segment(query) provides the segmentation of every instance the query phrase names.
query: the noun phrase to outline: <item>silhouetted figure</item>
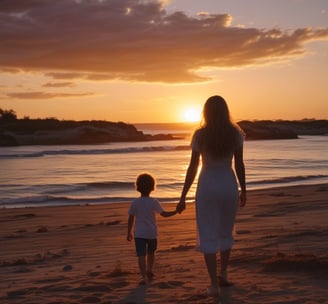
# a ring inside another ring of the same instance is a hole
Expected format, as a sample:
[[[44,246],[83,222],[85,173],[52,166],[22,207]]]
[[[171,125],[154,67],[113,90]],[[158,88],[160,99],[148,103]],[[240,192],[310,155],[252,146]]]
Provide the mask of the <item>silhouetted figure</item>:
[[[147,173],[143,173],[138,176],[136,182],[136,190],[140,192],[141,196],[138,198],[132,201],[129,211],[127,240],[130,241],[133,239],[132,230],[134,227],[134,236],[136,251],[138,258],[139,269],[142,277],[140,284],[145,284],[153,279],[153,267],[155,256],[155,252],[157,248],[157,238],[158,230],[156,222],[156,213],[158,213],[164,217],[169,217],[178,214],[176,210],[168,212],[164,210],[157,199],[150,197],[150,193],[155,189],[155,180],[153,176]]]
[[[211,284],[207,291],[210,296],[219,296],[219,287],[232,285],[227,278],[227,271],[233,240],[233,231],[238,205],[244,207],[246,203],[246,194],[245,171],[243,156],[244,133],[231,119],[226,101],[221,96],[212,96],[206,102],[203,109],[203,124],[193,135],[191,144],[192,152],[190,162],[186,174],[184,185],[177,208],[178,212],[182,212],[186,207],[186,196],[197,174],[200,161],[202,159],[202,167],[198,179],[196,194],[197,247],[197,249],[204,254],[205,261],[209,275]],[[221,264],[220,274],[217,278],[217,252],[220,252]],[[239,195],[237,181],[232,166],[233,158],[237,176],[241,190]]]

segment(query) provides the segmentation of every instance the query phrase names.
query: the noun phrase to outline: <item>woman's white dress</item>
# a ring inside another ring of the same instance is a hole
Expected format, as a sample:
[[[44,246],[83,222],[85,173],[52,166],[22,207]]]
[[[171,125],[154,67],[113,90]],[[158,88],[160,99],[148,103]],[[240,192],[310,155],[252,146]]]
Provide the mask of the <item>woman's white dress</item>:
[[[232,163],[233,155],[223,159],[214,159],[205,153],[200,151],[199,144],[200,131],[195,131],[191,145],[193,150],[201,153],[202,163],[202,167],[198,179],[196,194],[196,212],[197,234],[197,249],[204,253],[215,253],[219,251],[223,251],[231,248],[233,244],[233,230],[238,207],[239,196],[238,189],[238,185],[235,174],[232,168]],[[243,139],[241,135],[240,145],[242,145]]]

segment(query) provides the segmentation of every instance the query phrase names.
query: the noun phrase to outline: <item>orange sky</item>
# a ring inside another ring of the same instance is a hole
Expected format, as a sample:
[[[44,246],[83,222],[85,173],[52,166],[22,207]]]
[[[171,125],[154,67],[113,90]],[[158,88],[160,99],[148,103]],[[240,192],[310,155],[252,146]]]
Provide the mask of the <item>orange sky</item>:
[[[248,2],[250,10],[241,7],[243,0],[229,1],[152,1],[124,0],[80,1],[66,0],[60,1],[40,0],[30,1],[8,0],[0,2],[0,108],[16,110],[18,117],[28,116],[32,118],[55,117],[61,119],[94,119],[129,122],[170,122],[196,118],[186,115],[188,111],[200,111],[203,104],[208,97],[215,94],[222,95],[228,102],[232,115],[236,120],[249,119],[300,119],[307,118],[328,119],[328,92],[327,88],[328,70],[328,5],[326,1],[316,0],[277,0],[271,8],[267,0],[252,0]],[[278,10],[272,17],[274,8]]]

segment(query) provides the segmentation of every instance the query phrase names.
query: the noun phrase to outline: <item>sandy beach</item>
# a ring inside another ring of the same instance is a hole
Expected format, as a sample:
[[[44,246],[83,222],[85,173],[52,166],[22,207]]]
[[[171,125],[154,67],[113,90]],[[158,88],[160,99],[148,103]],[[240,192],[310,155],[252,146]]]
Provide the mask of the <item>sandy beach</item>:
[[[102,205],[4,209],[0,210],[0,303],[58,304],[63,303],[197,303],[281,303],[328,303],[328,185],[307,185],[249,191],[247,207],[239,211],[235,232],[235,244],[233,248],[229,273],[230,280],[234,282],[234,286],[221,289],[220,299],[209,298],[204,292],[209,283],[202,255],[195,250],[195,222],[194,203],[189,203],[184,213],[170,218],[158,218],[159,233],[158,248],[155,265],[155,280],[147,285],[138,285],[139,277],[133,242],[126,241],[128,203]],[[165,203],[165,210],[175,209],[175,204]]]

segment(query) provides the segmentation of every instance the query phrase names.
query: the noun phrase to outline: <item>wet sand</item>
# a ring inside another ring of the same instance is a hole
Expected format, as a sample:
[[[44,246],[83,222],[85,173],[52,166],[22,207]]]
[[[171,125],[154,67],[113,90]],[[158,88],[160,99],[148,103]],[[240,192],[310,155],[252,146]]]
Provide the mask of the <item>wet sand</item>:
[[[126,241],[128,203],[88,206],[76,206],[6,209],[0,209],[0,303],[48,304],[73,303],[156,303],[227,303],[231,304],[256,303],[266,304],[281,303],[326,303],[328,296],[328,185],[309,185],[249,191],[247,207],[239,211],[235,231],[235,244],[232,252],[229,277],[235,286],[222,288],[220,298],[216,299],[207,296],[204,292],[209,282],[202,255],[195,250],[195,216],[193,203],[188,204],[186,211],[179,215],[168,218],[157,217],[159,229],[158,248],[154,270],[156,278],[148,285],[139,285],[139,275],[133,242]],[[175,204],[165,203],[165,210],[175,209]]]

